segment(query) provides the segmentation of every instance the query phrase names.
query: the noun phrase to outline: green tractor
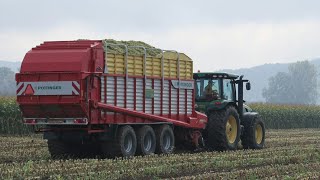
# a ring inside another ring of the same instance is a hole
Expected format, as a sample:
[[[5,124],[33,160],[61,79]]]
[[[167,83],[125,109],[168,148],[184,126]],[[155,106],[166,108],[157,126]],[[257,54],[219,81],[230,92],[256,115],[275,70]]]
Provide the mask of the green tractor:
[[[205,113],[208,117],[208,124],[203,134],[204,144],[210,150],[216,150],[220,151],[237,149],[240,139],[244,149],[260,149],[264,147],[265,139],[265,126],[263,121],[257,112],[253,112],[251,108],[244,104],[243,95],[243,87],[246,82],[246,89],[250,91],[251,87],[249,80],[243,79],[243,75],[239,76],[234,74],[226,73],[200,73],[200,72],[193,75],[195,82],[195,94],[196,110]]]

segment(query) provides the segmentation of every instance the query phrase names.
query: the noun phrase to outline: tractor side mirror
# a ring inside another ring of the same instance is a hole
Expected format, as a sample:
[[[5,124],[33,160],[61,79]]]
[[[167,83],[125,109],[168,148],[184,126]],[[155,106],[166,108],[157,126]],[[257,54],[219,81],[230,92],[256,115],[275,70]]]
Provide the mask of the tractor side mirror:
[[[246,90],[250,90],[251,88],[251,84],[252,83],[248,82],[246,84]]]

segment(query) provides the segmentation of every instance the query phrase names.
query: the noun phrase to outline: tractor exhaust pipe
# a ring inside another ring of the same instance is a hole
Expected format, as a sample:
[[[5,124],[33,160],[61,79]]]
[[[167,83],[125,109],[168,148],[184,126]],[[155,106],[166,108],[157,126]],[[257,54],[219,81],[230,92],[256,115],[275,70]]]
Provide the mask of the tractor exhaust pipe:
[[[238,84],[238,107],[240,119],[242,119],[243,113],[243,81],[244,83],[243,78],[244,77],[242,74],[237,82]]]

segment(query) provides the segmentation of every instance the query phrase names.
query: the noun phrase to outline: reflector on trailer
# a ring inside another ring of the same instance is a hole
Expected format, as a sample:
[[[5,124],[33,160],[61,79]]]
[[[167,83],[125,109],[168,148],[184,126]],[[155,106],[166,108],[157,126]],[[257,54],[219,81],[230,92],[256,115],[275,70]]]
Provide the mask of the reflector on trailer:
[[[31,85],[29,84],[28,84],[24,93],[26,95],[33,95],[34,93],[34,91]]]
[[[87,119],[74,119],[74,123],[77,124],[87,124]]]

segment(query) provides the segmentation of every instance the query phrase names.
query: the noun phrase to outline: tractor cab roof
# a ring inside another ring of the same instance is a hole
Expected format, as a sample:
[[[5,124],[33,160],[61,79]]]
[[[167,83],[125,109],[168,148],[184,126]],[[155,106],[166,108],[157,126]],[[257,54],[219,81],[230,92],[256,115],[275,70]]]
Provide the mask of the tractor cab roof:
[[[194,73],[193,75],[194,79],[203,78],[217,78],[232,79],[236,79],[240,76],[235,74],[223,72],[200,72],[198,73]]]

